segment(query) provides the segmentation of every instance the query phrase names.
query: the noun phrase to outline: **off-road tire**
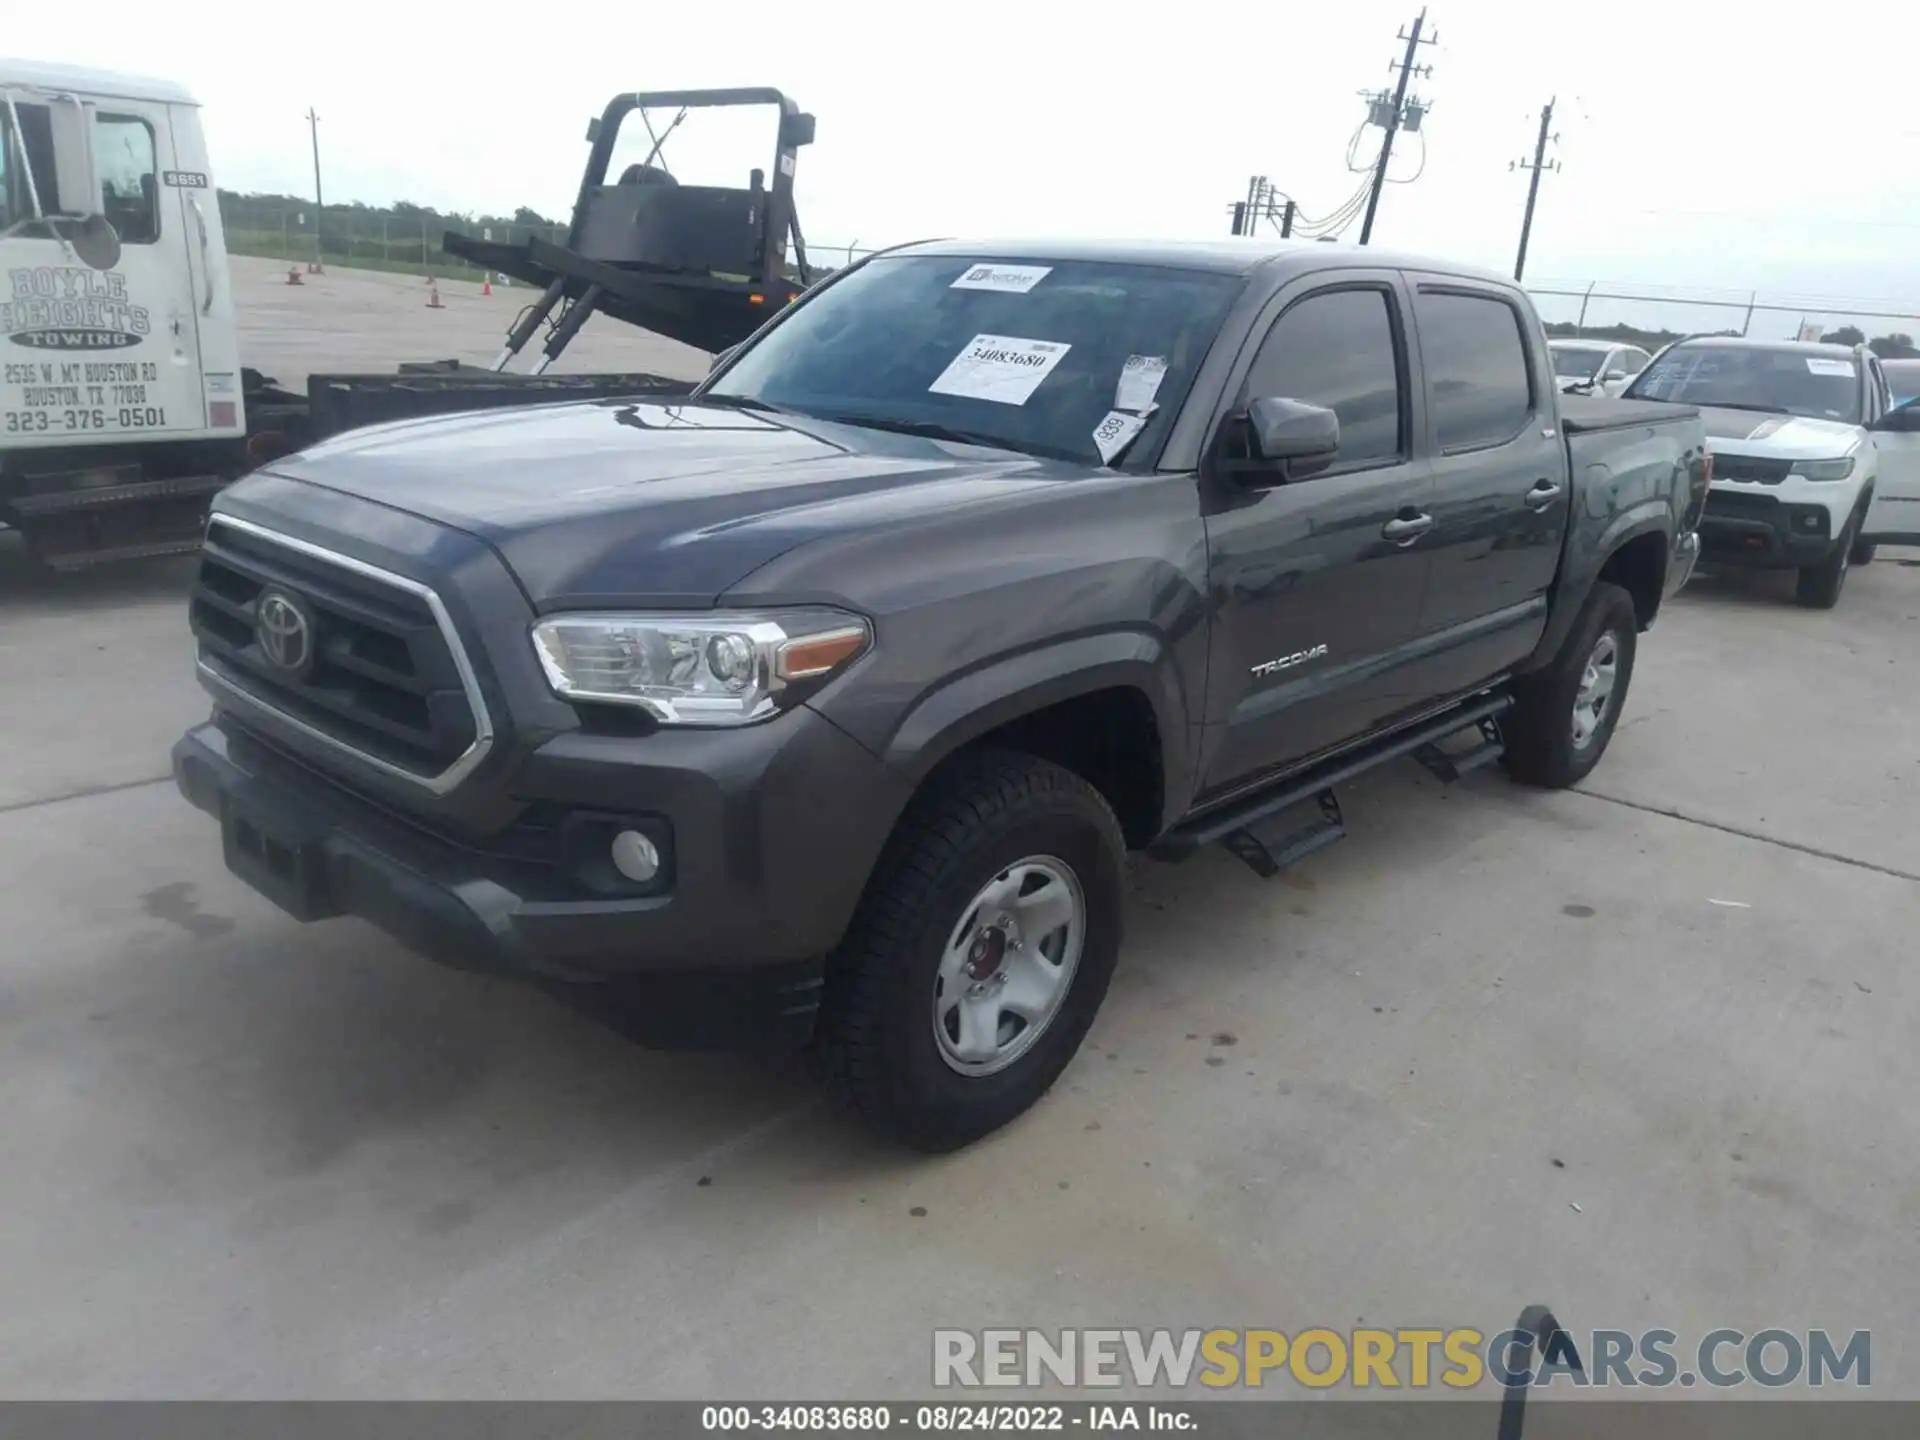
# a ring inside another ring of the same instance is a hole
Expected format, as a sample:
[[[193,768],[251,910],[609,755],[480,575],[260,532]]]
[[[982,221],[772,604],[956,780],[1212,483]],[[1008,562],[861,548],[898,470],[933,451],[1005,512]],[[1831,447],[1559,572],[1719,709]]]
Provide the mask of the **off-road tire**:
[[[1857,524],[1851,519],[1846,529],[1823,560],[1815,565],[1800,568],[1797,573],[1795,598],[1797,603],[1806,608],[1833,609],[1840,597],[1851,565]]]
[[[1125,845],[1118,822],[1103,796],[1081,777],[1056,764],[1025,754],[985,749],[960,755],[934,774],[908,807],[880,859],[843,942],[828,961],[815,1058],[830,1088],[883,1138],[934,1154],[960,1148],[1007,1124],[1039,1100],[1071,1061],[1104,999],[1122,940]],[[1051,855],[1071,867],[1085,895],[1086,931],[1080,958],[1061,1006],[1031,1049],[1001,1072],[982,1076],[962,1075],[943,1060],[931,1019],[935,980],[948,937],[981,887],[1004,868],[1032,855]]]
[[[1517,782],[1553,790],[1573,785],[1590,773],[1606,750],[1626,700],[1632,675],[1639,627],[1634,602],[1625,589],[1607,582],[1595,583],[1562,647],[1548,666],[1520,678],[1515,684],[1515,705],[1499,721],[1505,749],[1501,762]],[[1603,634],[1612,632],[1617,650],[1615,685],[1606,711],[1588,744],[1578,748],[1573,741],[1573,711],[1585,667]]]

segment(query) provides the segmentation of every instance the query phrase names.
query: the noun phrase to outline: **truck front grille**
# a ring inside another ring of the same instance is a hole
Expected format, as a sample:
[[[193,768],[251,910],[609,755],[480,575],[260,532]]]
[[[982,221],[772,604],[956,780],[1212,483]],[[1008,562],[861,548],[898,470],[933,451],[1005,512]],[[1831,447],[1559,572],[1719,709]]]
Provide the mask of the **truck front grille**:
[[[266,709],[311,737],[442,794],[478,764],[491,742],[491,730],[472,670],[446,613],[431,589],[402,577],[227,516],[215,516],[209,526],[189,611],[203,672],[245,709],[248,702]],[[272,614],[286,620],[299,643],[274,640]]]

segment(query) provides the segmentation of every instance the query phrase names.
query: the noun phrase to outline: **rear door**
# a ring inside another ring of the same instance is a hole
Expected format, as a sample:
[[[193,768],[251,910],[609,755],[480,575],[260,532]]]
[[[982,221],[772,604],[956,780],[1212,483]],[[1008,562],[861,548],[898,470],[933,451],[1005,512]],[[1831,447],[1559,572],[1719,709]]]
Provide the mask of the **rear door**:
[[[1210,751],[1203,773],[1203,796],[1215,796],[1261,771],[1293,762],[1371,729],[1394,707],[1390,674],[1416,630],[1428,566],[1423,536],[1382,533],[1390,526],[1428,516],[1432,484],[1417,442],[1423,418],[1413,389],[1405,288],[1391,271],[1357,271],[1311,277],[1282,289],[1253,333],[1262,337],[1229,384],[1230,418],[1254,398],[1285,397],[1333,408],[1341,421],[1340,455],[1330,468],[1296,481],[1249,487],[1203,472],[1214,618],[1208,691]],[[1244,420],[1225,418],[1218,442],[1230,455],[1245,453]]]
[[[1433,465],[1435,530],[1429,540],[1432,571],[1418,628],[1433,657],[1418,671],[1422,686],[1443,694],[1467,690],[1527,654],[1543,630],[1548,591],[1556,573],[1569,514],[1571,488],[1551,372],[1541,345],[1528,341],[1538,328],[1512,293],[1465,279],[1412,275],[1415,328],[1426,388]]]

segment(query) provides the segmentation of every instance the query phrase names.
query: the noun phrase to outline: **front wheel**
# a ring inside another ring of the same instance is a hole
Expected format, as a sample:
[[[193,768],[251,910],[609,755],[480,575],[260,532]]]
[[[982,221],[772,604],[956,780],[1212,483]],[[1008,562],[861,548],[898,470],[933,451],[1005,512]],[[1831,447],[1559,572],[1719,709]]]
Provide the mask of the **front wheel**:
[[[1870,564],[1874,559],[1877,553],[1877,542],[1862,540],[1857,540],[1853,547],[1851,555],[1851,564],[1855,566],[1864,566]]]
[[[1034,1104],[1067,1067],[1091,1025],[1116,965],[1121,941],[1124,845],[1116,819],[1102,796],[1081,777],[1049,761],[1011,752],[983,751],[956,759],[916,796],[881,859],[846,938],[830,961],[816,1050],[828,1078],[871,1126],[890,1139],[929,1153],[957,1149],[1004,1125]]]
[[[1505,748],[1503,762],[1515,780],[1547,788],[1563,788],[1577,783],[1597,765],[1616,727],[1632,675],[1639,631],[1637,615],[1631,596],[1619,586],[1604,582],[1595,584],[1559,653],[1547,667],[1515,683],[1515,705],[1500,722]]]
[[[1854,557],[1855,543],[1855,526],[1850,523],[1825,559],[1814,565],[1802,568],[1797,572],[1796,601],[1806,608],[1830,609],[1837,605]]]

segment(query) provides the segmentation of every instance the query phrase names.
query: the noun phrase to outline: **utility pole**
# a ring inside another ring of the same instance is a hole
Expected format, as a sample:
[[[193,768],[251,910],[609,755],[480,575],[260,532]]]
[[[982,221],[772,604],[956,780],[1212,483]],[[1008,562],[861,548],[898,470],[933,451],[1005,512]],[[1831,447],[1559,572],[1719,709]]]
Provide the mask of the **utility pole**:
[[[1404,33],[1397,37],[1407,41],[1404,57],[1397,67],[1399,75],[1389,109],[1382,115],[1383,98],[1375,97],[1374,109],[1384,130],[1382,146],[1376,165],[1359,241],[1362,246],[1369,242],[1376,212],[1383,188],[1394,141],[1403,124],[1410,130],[1418,127],[1420,113],[1417,100],[1415,113],[1409,117],[1406,106],[1408,85],[1416,69],[1414,62],[1419,45],[1437,43],[1437,34],[1424,40],[1422,34],[1427,13],[1424,8],[1413,23],[1410,33]],[[1423,73],[1431,74],[1430,66]]]
[[[1560,166],[1558,160],[1549,166],[1544,163],[1545,150],[1550,140],[1557,142],[1558,136],[1549,134],[1556,100],[1550,100],[1541,110],[1538,135],[1532,162],[1520,161],[1510,168],[1526,169],[1531,172],[1514,273],[1515,282],[1520,282],[1523,274],[1541,176],[1545,169],[1559,170]]]
[[[321,243],[321,234],[324,203],[322,196],[320,162],[317,135],[318,116],[311,106],[306,116],[310,125],[315,180],[316,212],[314,231],[314,259],[310,268],[313,273],[323,273],[323,253]]]

